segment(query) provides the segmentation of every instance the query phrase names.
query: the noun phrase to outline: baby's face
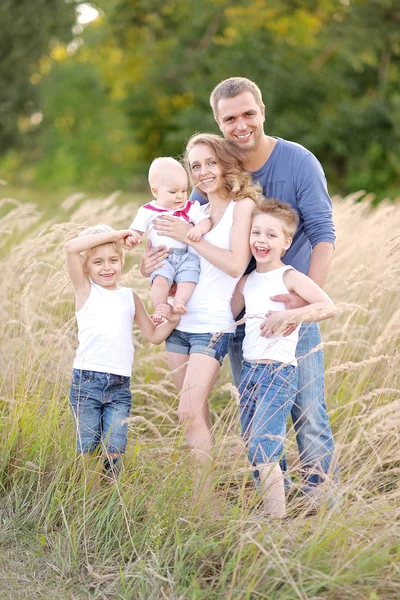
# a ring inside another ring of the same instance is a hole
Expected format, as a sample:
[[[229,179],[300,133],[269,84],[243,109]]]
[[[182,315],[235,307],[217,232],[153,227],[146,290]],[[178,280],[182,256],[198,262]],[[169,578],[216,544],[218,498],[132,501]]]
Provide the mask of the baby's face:
[[[181,173],[172,173],[166,174],[161,183],[156,187],[152,188],[153,194],[160,206],[169,210],[179,210],[183,208],[187,201],[188,181],[186,173]]]

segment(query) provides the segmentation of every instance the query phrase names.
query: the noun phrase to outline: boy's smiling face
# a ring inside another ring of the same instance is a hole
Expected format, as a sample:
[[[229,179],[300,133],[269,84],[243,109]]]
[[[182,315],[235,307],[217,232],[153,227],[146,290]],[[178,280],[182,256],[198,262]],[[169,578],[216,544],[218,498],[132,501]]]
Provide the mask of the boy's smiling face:
[[[115,290],[118,289],[118,280],[120,276],[123,264],[121,256],[116,252],[113,244],[104,244],[95,248],[94,248],[92,253],[88,257],[84,268],[91,280],[96,284],[111,290]]]
[[[281,258],[286,250],[290,247],[292,240],[284,231],[284,223],[280,219],[268,214],[258,214],[253,217],[250,238],[250,244],[251,252],[255,259],[257,264],[257,272],[265,272],[273,270],[283,265]]]

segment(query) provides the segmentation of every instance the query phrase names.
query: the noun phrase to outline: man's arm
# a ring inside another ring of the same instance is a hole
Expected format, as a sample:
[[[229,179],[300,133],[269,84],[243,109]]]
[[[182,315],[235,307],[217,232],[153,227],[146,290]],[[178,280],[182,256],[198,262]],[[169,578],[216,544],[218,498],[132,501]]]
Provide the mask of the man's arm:
[[[334,252],[334,247],[332,243],[328,242],[321,242],[316,244],[312,250],[308,275],[318,286],[322,288],[326,280],[332,260]]]
[[[309,153],[299,166],[297,178],[297,206],[304,223],[305,232],[312,246],[308,276],[321,287],[325,283],[334,253],[335,233],[332,217],[332,203],[328,193],[325,175],[321,165],[314,155]],[[273,297],[272,300],[285,302],[287,310],[303,307],[308,303],[296,294],[286,294]]]

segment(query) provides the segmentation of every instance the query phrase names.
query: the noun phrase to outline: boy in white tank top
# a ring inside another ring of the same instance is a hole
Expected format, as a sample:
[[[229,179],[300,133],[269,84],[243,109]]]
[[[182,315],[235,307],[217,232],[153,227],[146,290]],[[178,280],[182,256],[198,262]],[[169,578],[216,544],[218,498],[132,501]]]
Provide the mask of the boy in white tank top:
[[[289,204],[272,199],[263,199],[253,211],[250,239],[250,249],[256,261],[256,270],[245,276],[239,281],[232,300],[232,310],[235,317],[246,307],[245,338],[243,344],[243,365],[239,390],[240,398],[240,412],[242,436],[247,446],[249,460],[258,472],[261,485],[265,513],[274,517],[283,518],[286,510],[283,475],[279,463],[283,451],[286,432],[286,422],[294,402],[297,389],[297,365],[295,354],[300,323],[319,321],[335,315],[335,307],[332,301],[313,280],[281,261],[282,256],[290,246],[298,225],[298,214]],[[285,310],[285,304],[271,301],[272,296],[288,292],[295,293],[302,297],[309,305],[297,309]]]
[[[162,324],[156,325],[149,316],[140,298],[132,289],[119,286],[118,282],[124,261],[123,247],[131,234],[129,230],[115,231],[104,224],[87,229],[66,244],[66,265],[75,291],[79,346],[75,357],[70,392],[70,400],[76,426],[78,452],[83,456],[87,467],[86,480],[90,487],[96,487],[99,479],[99,462],[92,453],[101,445],[105,473],[114,477],[118,471],[118,462],[125,451],[127,440],[127,427],[126,420],[129,416],[132,400],[130,389],[130,381],[134,352],[132,340],[132,330],[134,321],[146,339],[155,344],[161,343],[172,332],[180,318],[167,303],[158,308],[164,320]]]

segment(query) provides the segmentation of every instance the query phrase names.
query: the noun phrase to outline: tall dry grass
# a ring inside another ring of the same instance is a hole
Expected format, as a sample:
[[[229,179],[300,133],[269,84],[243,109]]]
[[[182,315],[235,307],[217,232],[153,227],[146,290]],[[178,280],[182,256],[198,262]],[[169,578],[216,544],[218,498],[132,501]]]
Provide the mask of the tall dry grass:
[[[0,550],[0,598],[31,598],[246,599],[289,599],[398,598],[400,594],[400,459],[399,440],[400,408],[399,341],[400,337],[399,274],[400,237],[398,231],[400,207],[385,203],[372,212],[366,204],[355,204],[356,196],[335,200],[334,207],[338,238],[333,266],[326,290],[341,307],[340,315],[323,324],[327,396],[340,465],[340,501],[332,510],[327,496],[316,515],[308,518],[298,502],[289,503],[289,519],[278,525],[262,519],[239,436],[237,402],[225,364],[211,401],[216,442],[214,478],[222,512],[195,513],[190,509],[192,468],[175,414],[177,399],[166,365],[163,349],[152,348],[135,334],[136,353],[132,388],[134,401],[125,466],[117,485],[90,496],[84,484],[84,471],[76,453],[73,426],[68,405],[69,379],[76,343],[72,292],[64,266],[63,246],[67,238],[91,223],[106,222],[119,229],[127,226],[134,211],[131,205],[116,206],[114,195],[102,200],[86,200],[79,194],[65,200],[59,212],[67,217],[65,222],[45,221],[35,206],[10,199],[0,200],[0,249],[2,280],[0,295],[1,360],[0,365],[0,491]],[[128,258],[121,284],[134,287],[145,300],[149,299],[148,284],[138,274],[139,251]],[[296,477],[298,460],[292,431],[288,440],[291,468]]]

